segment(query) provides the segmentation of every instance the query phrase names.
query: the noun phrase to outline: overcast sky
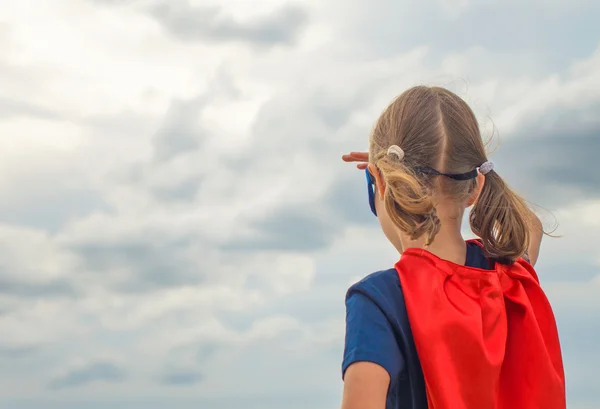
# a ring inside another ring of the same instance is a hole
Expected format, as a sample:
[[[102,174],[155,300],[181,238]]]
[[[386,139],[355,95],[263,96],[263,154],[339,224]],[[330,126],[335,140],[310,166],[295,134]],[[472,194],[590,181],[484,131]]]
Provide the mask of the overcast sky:
[[[363,174],[338,159],[344,151],[367,149],[369,129],[389,101],[408,87],[421,83],[447,86],[465,98],[477,113],[486,137],[491,137],[497,171],[543,211],[545,223],[563,237],[544,241],[538,272],[558,318],[566,365],[569,409],[596,409],[600,398],[597,370],[600,365],[600,256],[596,246],[600,229],[600,2],[593,0],[552,1],[482,0],[323,0],[94,0],[0,1],[0,407],[10,409],[164,408],[241,409],[325,409],[339,407],[344,326],[344,294],[350,283],[374,271],[391,267],[397,257],[368,208]]]

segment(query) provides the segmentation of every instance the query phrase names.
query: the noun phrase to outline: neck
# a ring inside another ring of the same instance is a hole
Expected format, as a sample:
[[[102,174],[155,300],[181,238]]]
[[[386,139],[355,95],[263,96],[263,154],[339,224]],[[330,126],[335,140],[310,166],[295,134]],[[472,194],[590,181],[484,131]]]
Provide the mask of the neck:
[[[415,248],[424,248],[441,259],[447,260],[457,264],[464,265],[466,258],[466,244],[461,232],[461,219],[442,219],[440,231],[429,246],[425,246],[425,239],[421,238],[417,240],[413,240],[403,237],[401,239],[402,249]]]

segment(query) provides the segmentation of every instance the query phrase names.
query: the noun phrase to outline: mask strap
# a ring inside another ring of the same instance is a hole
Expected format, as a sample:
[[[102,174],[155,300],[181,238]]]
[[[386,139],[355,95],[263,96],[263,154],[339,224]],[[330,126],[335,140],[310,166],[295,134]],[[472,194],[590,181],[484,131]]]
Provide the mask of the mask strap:
[[[457,174],[445,173],[440,172],[432,168],[426,167],[421,167],[416,169],[416,172],[422,174],[436,176],[443,176],[455,180],[459,181],[463,181],[473,179],[477,177],[479,173],[484,175],[492,171],[494,167],[492,162],[487,161],[477,168],[471,171],[464,173]]]

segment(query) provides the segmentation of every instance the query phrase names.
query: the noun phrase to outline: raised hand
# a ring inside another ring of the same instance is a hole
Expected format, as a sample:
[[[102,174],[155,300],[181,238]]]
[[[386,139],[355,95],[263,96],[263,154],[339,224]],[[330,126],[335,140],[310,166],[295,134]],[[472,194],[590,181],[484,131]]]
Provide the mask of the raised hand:
[[[356,165],[358,169],[363,170],[367,168],[368,162],[368,152],[350,152],[350,153],[342,155],[342,160],[345,162],[361,162]]]

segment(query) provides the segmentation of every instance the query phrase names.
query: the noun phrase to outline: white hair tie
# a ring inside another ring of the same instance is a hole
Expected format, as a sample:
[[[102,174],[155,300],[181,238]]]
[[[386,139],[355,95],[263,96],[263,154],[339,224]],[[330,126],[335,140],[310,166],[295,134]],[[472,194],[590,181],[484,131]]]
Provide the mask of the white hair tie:
[[[402,161],[404,157],[405,154],[403,150],[399,146],[395,145],[391,145],[388,149],[387,151],[387,155],[392,155],[396,156],[398,161]]]
[[[479,167],[479,172],[484,175],[485,175],[494,169],[494,166],[492,162],[486,161]]]

